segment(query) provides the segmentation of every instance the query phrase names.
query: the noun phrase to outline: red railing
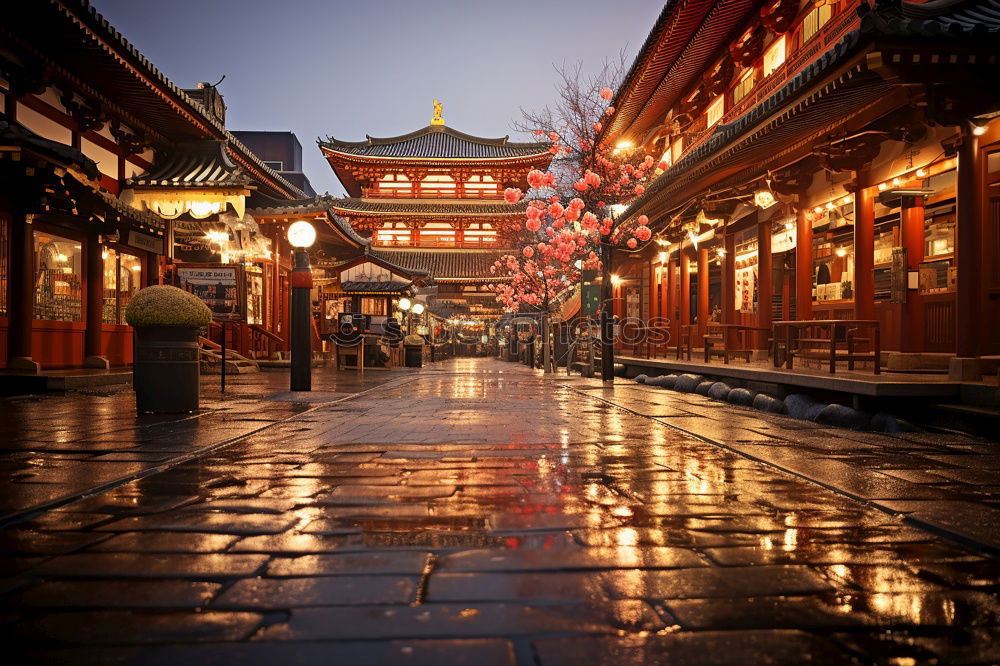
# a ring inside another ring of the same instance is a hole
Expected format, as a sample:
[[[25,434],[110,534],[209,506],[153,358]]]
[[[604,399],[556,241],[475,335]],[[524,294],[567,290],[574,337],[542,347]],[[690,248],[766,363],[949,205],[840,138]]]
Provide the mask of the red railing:
[[[497,247],[497,243],[496,239],[487,240],[481,239],[466,239],[461,242],[457,242],[454,240],[436,240],[421,238],[414,242],[408,240],[400,240],[379,238],[374,241],[374,245],[380,247],[410,247],[443,248],[482,249],[488,249]]]
[[[503,192],[497,189],[477,189],[464,187],[460,184],[456,184],[456,187],[431,187],[418,185],[411,188],[386,188],[376,187],[363,189],[364,196],[375,198],[411,199],[418,198],[471,199],[499,199],[503,198]]]

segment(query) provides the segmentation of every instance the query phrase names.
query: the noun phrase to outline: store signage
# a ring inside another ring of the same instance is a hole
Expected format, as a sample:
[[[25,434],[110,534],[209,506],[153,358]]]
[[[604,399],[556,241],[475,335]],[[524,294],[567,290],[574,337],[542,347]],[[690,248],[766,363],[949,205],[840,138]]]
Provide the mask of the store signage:
[[[245,320],[245,295],[238,266],[198,267],[187,267],[179,264],[177,271],[179,287],[194,294],[210,308],[214,320],[241,321]]]
[[[162,254],[163,250],[163,242],[160,238],[142,233],[130,229],[127,244],[135,248],[158,254]]]
[[[907,291],[907,252],[905,247],[897,247],[892,249],[892,257],[890,273],[890,304],[902,304],[906,303]]]

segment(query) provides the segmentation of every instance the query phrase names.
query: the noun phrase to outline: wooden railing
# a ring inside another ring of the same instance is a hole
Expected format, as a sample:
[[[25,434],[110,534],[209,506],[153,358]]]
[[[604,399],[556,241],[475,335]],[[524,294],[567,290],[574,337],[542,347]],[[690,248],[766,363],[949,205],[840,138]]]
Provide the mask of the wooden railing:
[[[451,188],[441,187],[423,187],[419,186],[410,188],[384,188],[376,187],[363,189],[364,196],[374,198],[387,198],[410,199],[418,198],[473,199],[502,199],[504,193],[498,189],[486,189],[466,188],[459,185]]]
[[[436,240],[420,238],[414,242],[409,239],[403,240],[376,238],[373,245],[383,247],[420,247],[478,249],[487,249],[496,247],[497,242],[495,237],[488,240],[480,238],[472,239],[465,239],[459,243],[454,240]]]

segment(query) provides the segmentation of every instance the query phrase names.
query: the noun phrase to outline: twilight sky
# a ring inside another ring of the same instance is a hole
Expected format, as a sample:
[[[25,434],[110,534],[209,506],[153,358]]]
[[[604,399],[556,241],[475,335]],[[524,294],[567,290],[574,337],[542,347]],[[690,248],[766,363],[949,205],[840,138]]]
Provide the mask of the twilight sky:
[[[490,137],[508,134],[520,107],[541,107],[553,98],[553,62],[583,62],[585,70],[597,70],[605,58],[616,58],[620,49],[626,48],[630,63],[662,7],[664,0],[559,0],[549,1],[356,0],[91,0],[101,13],[179,87],[194,87],[198,81],[216,82],[224,73],[227,77],[220,87],[228,105],[227,125],[230,130],[292,130],[303,145],[304,170],[317,191],[344,192],[314,143],[317,136],[331,135],[347,140],[402,134],[427,125],[433,113],[432,99],[443,101],[445,124],[461,131]]]

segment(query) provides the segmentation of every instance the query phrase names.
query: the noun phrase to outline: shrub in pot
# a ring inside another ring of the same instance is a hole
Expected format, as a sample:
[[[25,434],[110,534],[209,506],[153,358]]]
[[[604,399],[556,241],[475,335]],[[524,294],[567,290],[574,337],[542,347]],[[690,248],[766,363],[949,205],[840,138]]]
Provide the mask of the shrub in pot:
[[[136,408],[141,413],[172,413],[193,411],[199,408],[199,329],[208,325],[211,320],[211,311],[199,298],[174,286],[149,286],[137,292],[128,303],[125,314],[126,322],[135,329],[135,356],[133,372],[133,385],[136,395]]]

